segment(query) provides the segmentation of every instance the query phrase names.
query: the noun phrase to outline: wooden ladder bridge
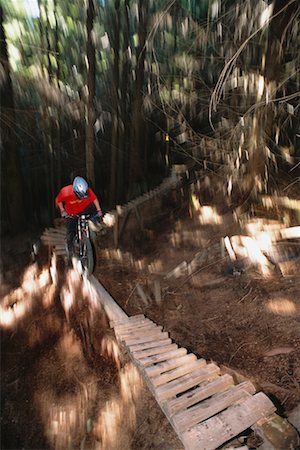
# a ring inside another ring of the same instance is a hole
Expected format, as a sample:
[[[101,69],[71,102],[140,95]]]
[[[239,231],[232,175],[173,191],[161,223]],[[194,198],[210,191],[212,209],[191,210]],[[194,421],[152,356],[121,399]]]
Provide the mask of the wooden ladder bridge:
[[[217,364],[198,357],[184,348],[178,346],[171,338],[168,332],[151,320],[143,315],[128,317],[94,276],[88,278],[98,296],[98,300],[102,303],[108,315],[118,341],[125,348],[133,362],[138,368],[142,377],[180,439],[185,449],[190,450],[214,450],[229,442],[246,430],[255,429],[265,422],[274,420],[276,408],[270,398],[262,392],[257,392],[253,384],[248,380],[240,382],[235,381],[232,375],[223,371]],[[64,245],[64,234],[61,230],[53,229],[46,229],[41,240],[59,255],[65,254]],[[273,449],[278,447],[267,447]]]

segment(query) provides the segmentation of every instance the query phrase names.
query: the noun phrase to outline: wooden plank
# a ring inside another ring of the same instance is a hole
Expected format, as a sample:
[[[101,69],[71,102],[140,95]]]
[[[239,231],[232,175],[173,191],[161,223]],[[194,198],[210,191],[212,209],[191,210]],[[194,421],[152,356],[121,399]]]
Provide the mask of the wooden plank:
[[[132,330],[136,328],[143,328],[151,324],[153,325],[155,323],[147,319],[140,320],[142,321],[134,323],[130,322],[127,323],[122,325],[113,326],[116,331],[119,332],[124,332]]]
[[[171,339],[167,339],[167,340],[159,342],[159,345],[156,345],[150,348],[144,347],[141,348],[141,345],[137,346],[138,347],[135,352],[133,350],[132,354],[134,358],[142,360],[146,357],[148,357],[162,354],[166,352],[170,352],[174,350],[179,349],[178,348],[177,344],[172,343]]]
[[[131,322],[132,323],[137,321],[141,319],[145,319],[147,318],[143,315],[145,314],[140,314],[132,316],[127,316],[125,320],[114,320],[110,321],[111,326],[121,326]]]
[[[135,322],[129,321],[121,325],[112,325],[116,332],[122,332],[130,330],[136,328],[141,328],[146,326],[150,324],[154,324],[154,322],[153,322],[148,319],[144,318],[145,319],[140,319],[140,321],[139,322]]]
[[[183,356],[177,358],[169,359],[169,357],[167,361],[154,365],[150,367],[146,367],[145,370],[147,376],[152,377],[158,376],[167,371],[181,366],[192,361],[198,360],[197,359],[196,355],[195,355],[191,353],[191,354]]]
[[[168,339],[164,339],[160,340],[158,339],[144,343],[138,344],[133,345],[129,347],[130,351],[133,353],[138,352],[142,350],[145,350],[163,346],[171,344],[172,342],[171,338],[166,338]],[[128,345],[126,344],[125,344],[126,346]]]
[[[154,336],[152,335],[150,336],[143,336],[131,338],[126,340],[126,345],[129,347],[134,346],[138,344],[143,344],[148,342],[152,342],[154,340]],[[168,332],[159,332],[155,338],[155,341],[160,341],[165,339],[168,338],[169,334]]]
[[[126,332],[118,333],[118,336],[124,340],[146,336],[154,335],[162,332],[162,326],[158,326],[154,324],[150,324],[146,327],[142,328],[136,328]]]
[[[167,353],[146,357],[139,360],[139,364],[144,367],[150,366],[153,364],[158,363],[164,361],[170,360],[173,358],[177,358],[183,356],[187,354],[187,349],[181,347],[181,348],[170,351]]]
[[[220,368],[212,363],[193,371],[191,374],[185,375],[176,380],[170,382],[163,386],[159,386],[156,390],[156,397],[159,402],[169,399],[180,393],[184,392],[206,380],[209,380],[213,378],[220,372]]]
[[[123,328],[115,327],[114,329],[117,335],[123,335],[141,331],[146,330],[152,327],[152,328],[157,325],[155,324],[150,322],[146,322],[143,324],[134,324],[122,327]]]
[[[300,226],[294,226],[296,227],[284,228],[286,229],[281,229],[280,232],[282,239],[289,239],[300,238]],[[300,202],[299,203],[300,205]]]
[[[259,420],[273,413],[276,409],[270,399],[264,393],[258,393],[244,401],[243,403],[229,407],[227,410],[199,424],[187,431],[181,434],[180,437],[186,449],[191,450],[214,450],[232,438],[251,426]]]
[[[180,367],[177,368],[164,373],[164,374],[152,378],[151,381],[155,387],[159,386],[164,385],[183,376],[189,374],[199,368],[205,367],[206,363],[207,362],[203,359],[199,359],[195,361],[193,360]]]
[[[232,376],[227,374],[224,374],[211,381],[207,381],[203,382],[200,386],[184,394],[177,398],[170,400],[164,405],[164,409],[167,415],[170,417],[177,412],[184,409],[196,404],[217,393],[222,392],[235,384],[234,383]]]
[[[57,242],[61,243],[66,241],[66,237],[57,238],[51,237],[41,237],[42,242],[44,243],[53,242]]]
[[[172,417],[172,422],[176,430],[180,433],[185,431],[224,410],[230,406],[246,398],[255,393],[255,389],[253,385],[250,381],[247,381],[232,387],[227,391],[217,394],[195,406],[192,407],[187,410],[179,412]]]

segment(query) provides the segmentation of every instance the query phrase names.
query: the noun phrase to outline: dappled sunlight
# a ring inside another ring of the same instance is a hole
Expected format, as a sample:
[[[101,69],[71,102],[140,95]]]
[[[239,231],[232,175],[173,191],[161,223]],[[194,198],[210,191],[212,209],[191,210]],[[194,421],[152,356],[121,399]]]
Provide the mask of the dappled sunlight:
[[[276,298],[269,300],[265,307],[267,311],[277,315],[288,317],[295,317],[297,314],[297,310],[296,306],[294,302],[288,299],[283,297],[278,297],[280,298]]]
[[[208,205],[201,205],[200,201],[198,197],[195,193],[191,193],[191,204],[193,212],[199,219],[200,224],[205,225],[218,225],[223,223],[223,218],[217,212],[216,207]]]
[[[88,375],[84,370],[78,376],[73,369],[73,359],[76,355],[72,350],[74,347],[74,342],[71,347],[71,352],[66,347],[60,356],[66,365],[62,372],[61,379],[58,384],[64,381],[64,389],[60,392],[57,388],[54,380],[47,381],[48,388],[41,386],[34,395],[34,403],[40,415],[46,437],[52,448],[56,450],[74,448],[74,444],[79,447],[85,437],[91,428],[91,420],[92,406],[96,400],[97,396],[97,386],[95,376]]]
[[[223,218],[216,212],[216,208],[215,207],[207,206],[200,206],[199,213],[199,222],[204,225],[218,225],[223,223]]]
[[[48,269],[43,269],[39,274],[37,265],[33,264],[27,268],[23,276],[21,286],[18,288],[8,293],[5,297],[1,299],[0,308],[0,326],[6,329],[10,329],[15,327],[32,309],[35,304],[39,301],[38,296],[41,300],[46,308],[52,303],[55,291],[55,287],[49,286],[51,279]]]
[[[234,236],[230,238],[230,239],[234,253],[242,258],[249,258],[252,264],[259,267],[262,274],[266,276],[271,275],[270,268],[270,263],[267,258],[263,253],[261,245],[266,249],[269,243],[268,239],[264,239],[261,243],[255,239],[248,236]]]
[[[118,449],[127,448],[124,442],[120,442],[119,438],[122,436],[122,440],[127,431],[134,430],[136,423],[136,403],[140,397],[143,384],[142,380],[135,366],[134,367],[131,363],[122,368],[119,374],[120,386],[120,396],[114,398],[107,402],[104,409],[99,412],[97,423],[95,425],[94,429],[96,436],[101,436],[104,449]]]

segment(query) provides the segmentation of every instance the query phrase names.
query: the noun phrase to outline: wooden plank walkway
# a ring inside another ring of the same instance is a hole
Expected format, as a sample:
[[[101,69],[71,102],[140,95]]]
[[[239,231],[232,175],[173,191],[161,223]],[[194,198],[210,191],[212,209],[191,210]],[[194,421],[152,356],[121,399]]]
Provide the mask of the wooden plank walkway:
[[[152,321],[142,315],[130,317],[123,311],[95,277],[91,276],[87,278],[96,296],[103,305],[114,328],[117,339],[127,350],[131,358],[139,369],[142,376],[156,400],[177,434],[186,450],[214,450],[231,441],[241,433],[250,428],[257,429],[264,420],[272,422],[276,408],[270,399],[262,392],[256,393],[254,386],[249,380],[236,384],[229,373],[221,373],[221,369],[215,364],[200,358],[174,343],[167,332]],[[61,256],[66,255],[65,238],[65,229],[61,228],[55,229],[51,228],[45,230],[41,238],[44,243],[49,246],[49,251]]]
[[[245,430],[250,428],[262,419],[272,416],[276,408],[270,399],[262,392],[257,393],[253,385],[249,380],[235,385],[232,375],[226,374],[221,374],[221,370],[216,364],[207,362],[175,344],[161,327],[142,315],[129,317],[126,321],[112,323],[117,338],[127,350],[132,360],[138,367],[151,392],[187,450],[214,450],[232,439]]]

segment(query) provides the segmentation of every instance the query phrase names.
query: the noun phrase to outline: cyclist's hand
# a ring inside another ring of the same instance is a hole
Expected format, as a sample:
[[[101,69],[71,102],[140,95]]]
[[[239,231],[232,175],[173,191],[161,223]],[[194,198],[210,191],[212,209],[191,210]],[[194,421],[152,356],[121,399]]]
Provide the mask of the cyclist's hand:
[[[66,218],[68,217],[68,213],[64,210],[62,211],[61,212],[61,217],[65,219]]]
[[[98,212],[97,210],[96,216],[99,220],[102,219],[103,215],[101,210],[99,210]]]

